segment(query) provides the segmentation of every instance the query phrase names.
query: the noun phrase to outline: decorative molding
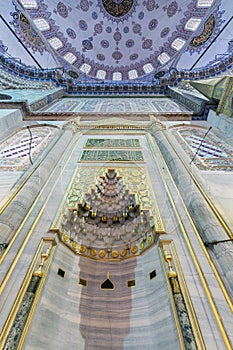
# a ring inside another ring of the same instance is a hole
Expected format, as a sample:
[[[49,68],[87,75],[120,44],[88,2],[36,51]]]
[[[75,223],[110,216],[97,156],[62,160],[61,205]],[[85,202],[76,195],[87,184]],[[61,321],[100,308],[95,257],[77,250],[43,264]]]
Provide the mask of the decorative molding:
[[[54,238],[43,238],[40,242],[24,280],[16,298],[10,313],[1,333],[0,340],[1,344],[0,349],[5,350],[9,349],[14,350],[18,350],[22,349],[24,341],[38,301],[42,288],[46,278],[53,255],[56,247],[56,243]],[[39,268],[37,269],[38,264]]]
[[[161,240],[159,244],[160,254],[163,266],[167,281],[167,286],[169,290],[169,294],[171,301],[174,315],[179,336],[180,343],[182,349],[189,350],[196,350],[205,349],[205,345],[202,336],[195,313],[185,281],[173,241],[169,240]],[[177,270],[178,271],[174,270],[174,266],[177,266]],[[174,264],[171,263],[174,259]],[[182,283],[180,282],[182,279]]]

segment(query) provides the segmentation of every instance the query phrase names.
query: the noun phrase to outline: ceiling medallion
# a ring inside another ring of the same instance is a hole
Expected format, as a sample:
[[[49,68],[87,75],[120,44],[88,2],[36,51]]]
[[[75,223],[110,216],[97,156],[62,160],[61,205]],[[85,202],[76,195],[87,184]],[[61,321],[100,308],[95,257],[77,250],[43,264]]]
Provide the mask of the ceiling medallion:
[[[106,11],[111,15],[115,17],[120,17],[124,16],[129,12],[132,7],[134,1],[132,0],[102,0],[102,3]]]
[[[116,21],[122,21],[127,20],[129,16],[131,16],[132,12],[134,12],[137,4],[137,0],[98,0],[99,6],[101,10],[101,11],[109,20]]]

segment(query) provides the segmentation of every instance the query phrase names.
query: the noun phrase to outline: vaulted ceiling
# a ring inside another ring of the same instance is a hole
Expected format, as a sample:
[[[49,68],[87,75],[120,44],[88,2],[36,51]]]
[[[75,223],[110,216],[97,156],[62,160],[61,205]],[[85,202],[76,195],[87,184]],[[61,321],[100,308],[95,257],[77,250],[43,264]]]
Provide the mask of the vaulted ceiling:
[[[228,57],[232,56],[231,42],[233,25],[232,20],[232,0],[94,0],[65,0],[61,1],[53,0],[15,0],[2,2],[1,7],[0,30],[0,49],[4,54],[14,58],[26,65],[41,69],[61,69],[64,74],[83,81],[113,81],[117,82],[134,81],[152,81],[168,72],[170,74],[181,70],[202,72],[225,61]],[[222,69],[215,69],[216,74]]]

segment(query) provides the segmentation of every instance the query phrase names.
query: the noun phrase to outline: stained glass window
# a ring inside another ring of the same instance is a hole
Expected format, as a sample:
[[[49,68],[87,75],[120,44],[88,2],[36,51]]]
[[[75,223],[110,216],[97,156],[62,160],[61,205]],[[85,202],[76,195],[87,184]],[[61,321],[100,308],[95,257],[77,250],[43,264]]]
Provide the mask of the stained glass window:
[[[138,77],[138,73],[136,69],[132,69],[134,70],[130,70],[128,73],[129,79],[134,79]]]
[[[114,72],[113,75],[113,80],[118,80],[118,81],[122,80],[122,74],[119,72]]]
[[[162,64],[164,64],[169,61],[170,57],[167,53],[161,53],[158,57],[159,62]]]
[[[102,70],[98,70],[96,76],[98,79],[104,79],[106,75],[106,71]]]
[[[73,53],[69,52],[64,55],[64,59],[71,64],[73,64],[76,60],[77,59],[75,55]]]
[[[199,18],[191,18],[186,22],[185,29],[188,30],[195,31],[198,27],[201,21],[201,19]]]
[[[171,47],[178,51],[184,46],[185,42],[185,40],[180,38],[177,38],[172,42]]]
[[[49,42],[52,47],[57,50],[58,49],[62,47],[63,45],[60,39],[56,37],[52,37],[54,38],[49,39]]]
[[[210,7],[212,5],[213,1],[214,0],[198,0],[198,6],[201,7]]]
[[[143,68],[144,72],[147,73],[151,73],[153,71],[153,67],[151,63],[148,63],[144,65]]]
[[[37,1],[35,0],[22,0],[20,1],[23,7],[24,6],[26,8],[36,8],[37,6]]]
[[[88,74],[90,72],[91,68],[92,67],[88,64],[85,63],[81,65],[83,66],[80,67],[80,69],[83,73],[87,73]]]
[[[48,23],[45,19],[41,18],[37,19],[35,19],[34,22],[37,28],[42,31],[44,30],[48,30],[50,28]]]

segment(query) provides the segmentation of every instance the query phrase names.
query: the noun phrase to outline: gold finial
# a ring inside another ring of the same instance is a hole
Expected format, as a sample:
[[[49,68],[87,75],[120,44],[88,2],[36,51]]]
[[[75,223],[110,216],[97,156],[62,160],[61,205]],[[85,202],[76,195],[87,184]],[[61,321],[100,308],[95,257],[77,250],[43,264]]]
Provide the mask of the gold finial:
[[[33,276],[36,276],[41,278],[43,275],[43,271],[42,271],[44,264],[44,263],[48,258],[50,251],[51,248],[49,246],[44,254],[42,251],[41,256],[41,262],[40,262],[38,270],[36,270],[33,274]]]
[[[164,251],[164,256],[165,260],[168,264],[169,271],[168,272],[168,278],[170,278],[177,277],[177,273],[174,271],[171,263],[172,257],[172,255],[165,250]]]

